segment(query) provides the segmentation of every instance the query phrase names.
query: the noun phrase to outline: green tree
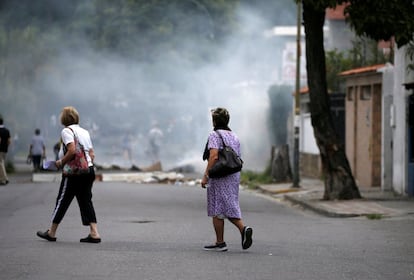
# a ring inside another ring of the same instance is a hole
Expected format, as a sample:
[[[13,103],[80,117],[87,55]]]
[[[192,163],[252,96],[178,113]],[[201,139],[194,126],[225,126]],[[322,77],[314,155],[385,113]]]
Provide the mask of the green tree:
[[[377,41],[382,40],[387,41],[394,37],[398,47],[408,44],[413,39],[414,27],[414,22],[412,18],[414,11],[414,5],[412,0],[366,0],[362,1],[358,0],[350,0],[350,5],[346,8],[345,13],[349,16],[348,20],[350,24],[355,31],[357,35],[364,35]],[[323,2],[333,5],[327,2],[336,2],[334,1],[318,1]],[[344,1],[336,1],[339,2],[346,2]]]
[[[326,70],[323,30],[325,15],[325,10],[329,5],[328,1],[303,0],[303,18],[306,37],[306,47],[307,75],[310,98],[310,107],[312,126],[313,124],[315,138],[319,149],[322,162],[325,186],[325,190],[323,198],[327,200],[338,199],[349,199],[360,198],[361,196],[357,187],[348,161],[345,152],[344,146],[341,144],[335,131],[330,111],[330,106],[327,88]]]
[[[346,52],[340,52],[337,50],[326,51],[325,55],[326,57],[327,83],[328,87],[328,91],[339,92],[341,89],[341,82],[342,78],[337,75],[344,71],[359,67],[368,66],[376,64],[381,64],[393,61],[393,51],[391,50],[389,54],[384,54],[378,47],[378,42],[372,39],[364,37],[358,37],[352,42],[353,48]]]
[[[344,52],[340,52],[335,50],[325,52],[326,57],[327,85],[329,90],[335,92],[340,92],[340,87],[341,81],[338,75],[341,72],[352,68],[353,66],[352,60]]]
[[[356,184],[343,146],[339,141],[334,129],[332,119],[329,113],[329,100],[327,89],[326,66],[323,32],[326,8],[345,2],[340,0],[303,0],[303,20],[306,37],[307,76],[310,95],[310,110],[316,141],[319,148],[323,167],[325,190],[323,198],[327,200],[340,199],[352,199],[361,197],[360,193]],[[365,1],[351,0],[351,4],[346,11],[349,16],[349,22],[358,35],[363,35],[376,40],[387,40],[394,36],[399,46],[406,44],[411,40],[414,29],[412,17],[414,7],[411,0],[369,0]]]
[[[124,56],[138,60],[151,62],[165,55],[174,55],[190,59],[194,62],[204,61],[210,58],[214,49],[230,32],[234,28],[235,16],[234,11],[238,1],[234,0],[229,1],[183,0],[124,0],[119,1],[97,0],[93,2],[80,3],[71,22],[71,32],[83,34],[90,40],[96,49],[114,51]]]

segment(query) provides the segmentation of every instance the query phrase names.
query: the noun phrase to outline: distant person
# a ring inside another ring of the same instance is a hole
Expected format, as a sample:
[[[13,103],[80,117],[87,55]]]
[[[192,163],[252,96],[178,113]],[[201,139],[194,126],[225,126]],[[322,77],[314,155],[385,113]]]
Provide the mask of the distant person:
[[[59,142],[55,143],[54,148],[53,146],[53,150],[55,157],[56,162],[58,159],[59,161],[59,152],[61,148],[61,142],[62,142],[60,138]]]
[[[79,126],[79,115],[77,111],[74,107],[63,107],[60,118],[61,122],[65,127],[61,130],[62,148],[62,157],[54,163],[59,170],[68,162],[72,159],[75,154],[75,134],[79,142],[83,145],[88,163],[89,167],[89,173],[71,176],[66,176],[62,174],[62,178],[52,217],[52,223],[49,229],[44,232],[38,230],[37,236],[43,239],[53,242],[57,240],[56,235],[56,231],[71,203],[74,197],[76,197],[80,210],[81,218],[83,226],[89,226],[90,233],[87,237],[80,239],[80,242],[93,243],[100,243],[101,239],[97,227],[97,221],[94,207],[92,201],[92,188],[95,178],[95,174],[93,165],[94,157],[94,151],[89,132],[83,128]]]
[[[37,128],[31,140],[31,143],[29,147],[29,153],[28,157],[31,158],[31,161],[33,165],[33,171],[36,172],[40,171],[42,159],[46,159],[46,148],[44,139],[41,133],[40,129]]]
[[[205,246],[203,250],[214,251],[227,251],[227,246],[224,240],[224,220],[227,219],[237,227],[240,231],[242,248],[247,250],[252,244],[252,235],[253,231],[251,227],[245,226],[241,217],[241,211],[239,203],[240,172],[235,173],[221,178],[209,178],[208,171],[215,163],[218,158],[218,153],[219,149],[223,148],[222,137],[225,143],[232,148],[240,157],[240,143],[236,134],[229,129],[228,125],[230,116],[228,111],[224,108],[212,109],[212,119],[214,131],[210,132],[203,156],[203,160],[208,160],[205,172],[201,184],[203,188],[207,187],[207,208],[208,216],[212,217],[213,224],[216,236],[216,240],[213,244]],[[220,133],[221,137],[217,134]]]
[[[148,151],[150,159],[152,163],[155,163],[160,161],[160,154],[161,144],[163,136],[163,133],[159,127],[157,122],[154,122],[148,134],[149,145],[149,149]]]
[[[6,169],[6,158],[8,150],[9,145],[10,147],[11,141],[10,132],[4,125],[3,117],[1,115],[0,118],[0,185],[5,185],[9,183],[9,182]]]

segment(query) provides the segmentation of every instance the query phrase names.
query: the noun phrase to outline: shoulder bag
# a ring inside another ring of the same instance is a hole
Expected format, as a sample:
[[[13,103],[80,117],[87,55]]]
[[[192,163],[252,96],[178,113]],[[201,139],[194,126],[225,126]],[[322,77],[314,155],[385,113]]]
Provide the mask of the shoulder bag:
[[[63,174],[66,176],[71,176],[76,175],[85,174],[89,173],[89,169],[88,162],[86,158],[86,156],[83,145],[80,143],[78,138],[76,134],[72,128],[68,127],[73,133],[74,134],[75,154],[73,158],[63,166]]]
[[[220,133],[216,132],[220,137],[223,143],[223,148],[218,150],[218,159],[214,165],[209,169],[208,173],[209,177],[213,178],[217,178],[224,177],[237,172],[241,171],[243,165],[243,161],[232,148],[225,143]]]

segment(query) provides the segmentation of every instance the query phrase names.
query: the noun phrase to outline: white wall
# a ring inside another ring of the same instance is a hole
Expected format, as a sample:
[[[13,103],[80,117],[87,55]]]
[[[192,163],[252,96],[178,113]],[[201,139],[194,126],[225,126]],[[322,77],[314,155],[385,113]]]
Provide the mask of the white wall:
[[[379,70],[382,74],[382,135],[381,168],[381,189],[385,191],[392,190],[393,170],[393,143],[392,145],[393,137],[393,129],[395,125],[395,120],[392,115],[394,111],[393,98],[394,76],[394,66],[388,63],[386,66]]]
[[[301,114],[300,139],[300,152],[312,154],[319,154],[319,150],[317,146],[312,125],[311,122],[311,117],[310,113],[305,113],[307,114]]]
[[[405,194],[405,191],[407,183],[407,157],[408,153],[407,144],[407,120],[406,116],[407,112],[406,106],[407,102],[407,92],[404,86],[406,74],[406,66],[405,47],[398,48],[395,49],[395,55],[394,62],[395,66],[394,71],[394,85],[393,89],[394,95],[393,102],[394,100],[394,110],[395,126],[393,129],[393,145],[394,149],[393,154],[393,189],[400,194]]]

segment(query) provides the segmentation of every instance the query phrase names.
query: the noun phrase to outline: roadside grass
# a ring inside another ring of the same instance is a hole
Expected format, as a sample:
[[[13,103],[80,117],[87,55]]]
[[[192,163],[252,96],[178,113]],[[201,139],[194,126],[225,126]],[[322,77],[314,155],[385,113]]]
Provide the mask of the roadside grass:
[[[379,220],[383,218],[384,217],[383,214],[368,214],[366,215],[367,219],[374,220]]]
[[[257,189],[259,185],[264,184],[269,184],[273,182],[273,180],[268,171],[268,170],[263,171],[265,172],[257,172],[246,170],[248,171],[242,171],[241,174],[241,184],[248,187],[250,189]]]

